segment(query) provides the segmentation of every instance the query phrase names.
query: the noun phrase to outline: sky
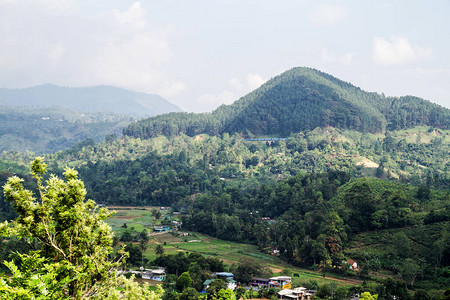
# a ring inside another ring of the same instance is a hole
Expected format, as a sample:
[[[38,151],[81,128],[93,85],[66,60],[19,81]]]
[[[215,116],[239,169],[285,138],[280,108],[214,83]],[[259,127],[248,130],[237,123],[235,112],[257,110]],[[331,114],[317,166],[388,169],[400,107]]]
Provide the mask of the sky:
[[[0,0],[0,88],[22,88],[49,83],[69,87],[109,85],[147,93],[159,94],[188,112],[208,112],[223,104],[230,104],[258,87],[266,81],[292,68],[302,66],[318,69],[370,92],[383,93],[387,96],[415,95],[450,109],[450,1],[380,0],[375,1],[345,0],[338,1],[298,0],[152,0],[140,1],[116,0]]]

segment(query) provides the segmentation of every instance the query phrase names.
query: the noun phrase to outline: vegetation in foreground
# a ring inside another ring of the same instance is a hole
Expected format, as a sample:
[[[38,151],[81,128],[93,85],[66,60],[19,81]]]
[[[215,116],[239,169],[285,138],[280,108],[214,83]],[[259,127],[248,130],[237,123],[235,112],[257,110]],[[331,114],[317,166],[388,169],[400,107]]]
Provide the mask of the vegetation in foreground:
[[[95,202],[91,200],[85,201],[85,192],[83,182],[77,178],[77,172],[72,169],[66,169],[64,181],[52,175],[44,185],[43,178],[46,171],[46,166],[39,157],[31,165],[32,174],[37,183],[38,194],[36,199],[32,192],[24,188],[21,179],[15,176],[10,178],[4,188],[6,200],[10,202],[19,215],[12,223],[5,222],[0,225],[0,232],[2,236],[24,238],[35,243],[35,249],[26,253],[17,253],[14,259],[5,263],[12,276],[0,276],[0,295],[2,299],[119,299],[124,297],[128,299],[157,299],[160,291],[154,292],[117,273],[126,254],[122,250],[117,258],[112,258],[112,234],[110,228],[104,221],[111,214],[105,209],[96,209]]]

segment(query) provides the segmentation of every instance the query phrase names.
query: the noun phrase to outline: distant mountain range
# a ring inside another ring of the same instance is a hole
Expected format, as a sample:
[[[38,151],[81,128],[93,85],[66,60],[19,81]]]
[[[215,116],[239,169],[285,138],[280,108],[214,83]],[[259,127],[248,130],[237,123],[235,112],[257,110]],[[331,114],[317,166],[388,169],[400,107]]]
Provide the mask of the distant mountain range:
[[[425,125],[446,129],[450,128],[450,110],[420,98],[411,96],[399,97],[386,97],[382,94],[366,92],[357,87],[318,70],[302,67],[298,67],[285,72],[267,82],[259,88],[230,105],[222,105],[211,113],[196,114],[190,113],[171,113],[147,119],[131,124],[124,129],[124,134],[137,137],[148,138],[160,135],[172,136],[182,133],[191,136],[203,133],[212,134],[233,133],[237,132],[247,136],[275,135],[281,137],[287,136],[291,133],[308,130],[312,130],[317,127],[333,127],[373,133],[414,127],[420,125]]]
[[[172,104],[160,96],[135,92],[108,86],[102,86],[82,88],[70,88],[51,85],[43,85],[24,89],[0,89],[0,152],[5,150],[30,151],[37,153],[47,153],[65,149],[83,141],[90,143],[101,141],[108,134],[121,135],[123,127],[129,124],[134,120],[170,112],[181,112],[180,108]]]
[[[134,116],[135,117],[148,117],[171,112],[182,112],[180,108],[158,95],[135,92],[119,88],[108,86],[82,87],[74,88],[51,85],[41,85],[39,86],[21,89],[0,89],[0,105],[31,107],[39,108],[56,106],[80,112],[103,112]]]

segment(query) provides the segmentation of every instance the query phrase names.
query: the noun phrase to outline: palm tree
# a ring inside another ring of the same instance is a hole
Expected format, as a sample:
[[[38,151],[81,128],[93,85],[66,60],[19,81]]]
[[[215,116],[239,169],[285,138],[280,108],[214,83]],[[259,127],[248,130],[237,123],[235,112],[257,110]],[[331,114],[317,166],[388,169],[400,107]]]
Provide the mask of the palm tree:
[[[139,242],[139,247],[141,251],[141,262],[142,266],[144,265],[143,262],[143,256],[144,252],[147,248],[148,246],[146,242],[146,240],[142,239]]]
[[[164,253],[164,249],[162,245],[157,245],[155,248],[155,253],[158,255],[163,255]]]

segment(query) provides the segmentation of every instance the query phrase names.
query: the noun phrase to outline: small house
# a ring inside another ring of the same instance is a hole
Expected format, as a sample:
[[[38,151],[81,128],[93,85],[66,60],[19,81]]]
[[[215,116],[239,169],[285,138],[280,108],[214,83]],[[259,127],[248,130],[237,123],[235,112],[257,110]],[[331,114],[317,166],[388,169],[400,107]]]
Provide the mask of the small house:
[[[145,269],[141,274],[143,279],[148,279],[156,281],[162,281],[166,280],[166,276],[167,277],[164,269]]]
[[[347,260],[346,264],[349,265],[349,269],[357,270],[358,269],[358,265],[357,262],[352,259],[348,259],[350,260]]]
[[[268,278],[252,277],[252,281],[250,283],[251,286],[254,287],[268,287],[269,285],[269,280]]]
[[[269,278],[269,287],[279,288],[284,289],[290,289],[291,287],[292,282],[292,278],[288,276],[279,276],[277,277],[273,277]]]
[[[298,287],[294,289],[283,289],[277,293],[279,299],[294,300],[310,300],[315,291],[309,290],[303,287]]]
[[[155,231],[153,232],[166,232],[170,230],[170,227],[168,226],[154,226],[153,230]]]

